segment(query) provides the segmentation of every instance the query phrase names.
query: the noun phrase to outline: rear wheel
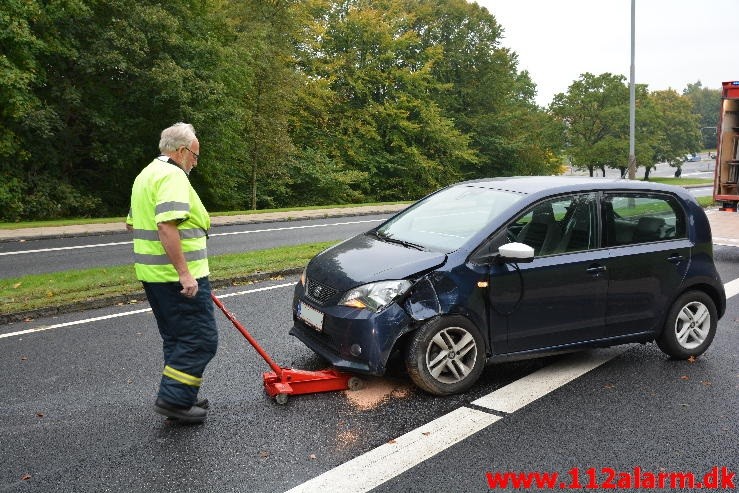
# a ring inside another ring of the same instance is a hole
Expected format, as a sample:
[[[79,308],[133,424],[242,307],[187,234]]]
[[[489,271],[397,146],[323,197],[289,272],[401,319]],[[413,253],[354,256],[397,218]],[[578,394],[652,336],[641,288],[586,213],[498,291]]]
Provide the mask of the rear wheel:
[[[700,291],[691,291],[685,293],[678,298],[671,308],[668,314],[663,331],[657,341],[659,348],[668,355],[677,359],[684,359],[702,354],[710,345],[714,337],[718,318],[715,304],[710,296]]]
[[[472,386],[482,373],[485,363],[484,341],[477,327],[464,317],[458,316],[451,316],[434,319],[426,323],[414,334],[407,347],[405,359],[406,367],[411,378],[417,386],[430,393],[438,395],[447,395],[461,392]]]

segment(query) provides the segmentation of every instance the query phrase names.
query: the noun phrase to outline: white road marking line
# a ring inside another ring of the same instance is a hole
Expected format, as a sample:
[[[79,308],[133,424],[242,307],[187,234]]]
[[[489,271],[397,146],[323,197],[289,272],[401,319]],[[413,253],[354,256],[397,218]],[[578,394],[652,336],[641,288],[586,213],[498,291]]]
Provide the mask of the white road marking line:
[[[473,409],[462,407],[412,431],[395,440],[393,444],[385,444],[334,468],[286,492],[297,493],[320,491],[324,493],[364,493],[393,478],[498,421],[503,417],[490,414],[487,424],[484,419],[471,419]],[[574,354],[475,400],[471,404],[499,412],[512,413],[602,365],[628,350],[628,345],[592,350]],[[433,435],[429,426],[438,426],[443,423],[442,430],[449,434],[433,443],[417,437],[419,433],[427,439]],[[727,299],[739,293],[739,278],[724,284]]]
[[[257,233],[283,231],[301,229],[315,228],[335,226],[359,224],[378,222],[384,221],[384,219],[375,219],[373,220],[363,220],[346,222],[326,224],[307,225],[278,228],[271,228],[259,230],[251,230],[231,232],[210,234],[210,237]]]
[[[739,294],[739,278],[734,280],[733,280],[724,284],[726,295],[727,300],[730,298]]]
[[[605,350],[591,351],[575,354],[565,359],[543,368],[472,402],[473,405],[492,410],[508,413],[512,413],[587,373],[626,351],[629,347],[618,347]]]
[[[378,447],[319,476],[290,490],[289,493],[330,492],[365,492],[374,488],[492,424],[502,418],[482,411],[461,407],[406,434]]]
[[[20,251],[0,252],[0,256],[18,255],[20,254],[49,252],[70,250],[91,248],[122,245],[132,244],[132,241],[127,241],[125,242],[116,242],[97,244],[83,245],[63,247],[59,247],[42,249],[37,249]]]
[[[137,314],[151,311],[150,308],[143,309],[109,315],[74,321],[46,326],[41,326],[36,328],[13,332],[4,334],[0,334],[0,338],[5,338],[22,335],[50,330],[60,328],[84,324],[93,322]]]
[[[248,234],[285,231],[303,229],[328,227],[369,223],[380,222],[385,219],[375,219],[373,220],[366,220],[343,222],[324,224],[306,225],[275,228],[270,228],[255,230],[250,230],[231,232],[210,234],[209,237],[237,235],[242,234]],[[18,251],[0,252],[0,256],[6,256],[33,253],[38,253],[60,251],[102,247],[124,245],[129,245],[133,243],[132,241],[126,241],[124,242],[117,242],[94,244],[73,246],[38,249]]]
[[[730,238],[714,237],[713,238],[713,244],[715,245],[730,246],[739,246],[739,239]]]
[[[42,326],[30,329],[23,330],[4,334],[0,334],[0,339],[40,332],[61,328],[90,323],[98,321],[133,315],[151,311],[151,307],[142,309],[119,313],[97,317],[46,326]],[[277,289],[295,285],[294,281],[293,283],[288,283],[260,288],[219,295],[219,299],[236,296]]]

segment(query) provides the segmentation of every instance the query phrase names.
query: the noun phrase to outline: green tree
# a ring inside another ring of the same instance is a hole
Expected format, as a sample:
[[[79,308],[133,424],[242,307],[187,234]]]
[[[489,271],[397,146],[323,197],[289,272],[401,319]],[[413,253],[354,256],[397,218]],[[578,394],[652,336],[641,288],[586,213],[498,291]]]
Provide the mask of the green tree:
[[[552,117],[534,104],[535,86],[527,72],[517,72],[518,55],[500,46],[503,29],[491,13],[478,5],[461,0],[436,0],[415,3],[414,9],[418,14],[413,26],[419,32],[425,46],[441,49],[441,55],[430,68],[434,78],[443,84],[435,94],[436,101],[463,134],[469,136],[471,148],[477,152],[478,160],[467,165],[463,170],[465,177],[476,177],[521,174],[550,174],[558,172],[562,161],[557,157],[562,146],[562,129]]]
[[[652,161],[657,162],[667,162],[670,166],[678,168],[676,174],[679,176],[686,154],[700,151],[701,139],[699,124],[699,115],[692,112],[692,104],[689,98],[671,90],[650,92],[651,105],[657,116],[657,122],[652,130],[655,137],[652,152]]]
[[[606,73],[597,76],[589,73],[584,73],[569,86],[567,93],[560,93],[555,96],[550,106],[551,113],[562,122],[565,127],[567,150],[572,165],[578,169],[587,169],[592,177],[596,169],[601,169],[605,177],[605,167],[623,168],[628,158],[628,127],[629,93],[623,76]],[[624,151],[624,139],[627,145]]]
[[[682,94],[688,97],[692,103],[693,107],[692,111],[700,117],[699,124],[701,129],[702,143],[703,148],[714,149],[717,147],[716,128],[718,124],[721,101],[721,90],[703,87],[701,82],[697,81],[696,83],[687,85]]]
[[[424,46],[413,26],[418,2],[395,0],[376,1],[354,0],[343,2],[315,2],[311,5],[313,20],[307,42],[302,47],[301,66],[309,79],[323,82],[333,96],[324,100],[330,104],[323,113],[329,136],[323,140],[327,146],[324,152],[333,162],[345,164],[347,169],[366,174],[366,181],[358,184],[363,195],[369,199],[382,200],[414,199],[460,178],[462,167],[474,162],[477,157],[468,149],[468,140],[443,113],[431,96],[444,88],[431,74],[431,68],[441,55],[441,50],[433,46]]]

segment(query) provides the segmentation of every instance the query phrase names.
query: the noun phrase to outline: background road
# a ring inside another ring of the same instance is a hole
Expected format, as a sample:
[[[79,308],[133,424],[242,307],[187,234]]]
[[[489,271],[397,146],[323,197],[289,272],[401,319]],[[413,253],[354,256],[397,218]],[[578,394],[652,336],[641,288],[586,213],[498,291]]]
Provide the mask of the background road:
[[[148,307],[143,303],[0,326],[0,392],[0,491],[18,492],[185,491],[286,491],[458,408],[474,408],[473,400],[555,362],[566,362],[570,356],[491,366],[468,394],[437,399],[415,389],[397,360],[385,378],[367,380],[367,388],[358,392],[341,392],[293,397],[287,406],[277,406],[263,394],[261,374],[267,367],[223,316],[219,315],[220,349],[205,375],[204,393],[214,405],[205,425],[184,428],[162,419],[151,410],[161,368],[161,343],[150,312],[134,313]],[[739,305],[733,297],[710,351],[693,363],[669,361],[654,345],[628,345],[620,356],[495,423],[377,487],[377,491],[487,491],[485,471],[557,471],[564,475],[572,467],[693,471],[701,474],[715,465],[739,469],[739,373]],[[224,301],[279,363],[298,368],[317,369],[325,364],[286,332],[291,322],[289,308],[294,278],[217,291]],[[739,248],[716,246],[716,260],[724,282],[739,278]],[[351,479],[357,487],[364,481],[361,474]],[[381,466],[367,466],[367,475]],[[88,322],[62,326],[85,318]]]

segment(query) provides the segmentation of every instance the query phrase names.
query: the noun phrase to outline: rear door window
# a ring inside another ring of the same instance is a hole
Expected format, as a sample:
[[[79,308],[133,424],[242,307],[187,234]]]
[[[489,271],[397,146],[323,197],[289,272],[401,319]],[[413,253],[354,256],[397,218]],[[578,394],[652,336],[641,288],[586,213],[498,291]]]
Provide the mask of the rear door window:
[[[619,246],[686,238],[685,214],[674,198],[667,195],[628,193],[606,193],[602,205],[602,212],[604,240],[607,246]]]

